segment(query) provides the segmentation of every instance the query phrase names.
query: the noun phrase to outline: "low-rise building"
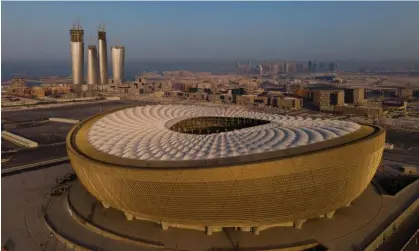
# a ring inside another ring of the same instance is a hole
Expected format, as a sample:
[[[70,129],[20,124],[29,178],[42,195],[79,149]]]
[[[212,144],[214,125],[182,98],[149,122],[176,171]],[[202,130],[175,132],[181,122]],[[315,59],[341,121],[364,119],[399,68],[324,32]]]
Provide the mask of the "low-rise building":
[[[382,107],[366,106],[357,106],[346,105],[342,106],[334,107],[333,112],[344,115],[348,115],[351,114],[357,116],[363,116],[371,118],[378,118],[382,117],[384,113]]]
[[[208,97],[208,101],[214,102],[218,103],[221,102],[221,96],[223,95],[219,94],[209,94]]]
[[[256,95],[235,95],[235,101],[237,105],[245,105],[245,106],[249,105],[253,105]]]
[[[407,98],[413,96],[413,90],[410,88],[399,88],[398,91],[398,96],[401,98]]]
[[[321,110],[328,110],[333,109],[334,106],[343,106],[344,104],[344,91],[342,90],[315,90],[317,91],[313,91],[313,100],[314,104],[318,106]]]
[[[365,99],[365,89],[363,88],[346,88],[348,89],[344,89],[344,102],[347,104],[353,104],[358,105],[363,103]]]
[[[163,77],[150,77],[148,78],[138,77],[134,83],[135,86],[139,89],[139,93],[142,94],[153,93],[157,91],[167,91],[172,90],[172,82],[170,79],[166,79]]]
[[[263,96],[259,95],[255,97],[253,103],[255,104],[253,105],[260,106],[264,106],[268,105],[268,98],[267,96]]]
[[[31,88],[31,96],[34,97],[44,97],[45,95],[45,89],[41,87],[35,87]]]
[[[305,89],[299,89],[295,91],[294,94],[296,97],[303,98],[309,98],[309,90]]]
[[[390,100],[384,100],[382,103],[383,109],[387,111],[405,110],[406,110],[408,103],[402,100],[404,99],[392,99]]]
[[[403,165],[402,167],[401,165],[401,170],[404,175],[416,175],[418,174],[418,170],[415,166],[407,165]]]
[[[279,107],[285,109],[295,109],[293,110],[301,109],[303,105],[303,100],[298,98],[292,97],[271,96],[270,96],[270,100],[269,104],[274,107]]]

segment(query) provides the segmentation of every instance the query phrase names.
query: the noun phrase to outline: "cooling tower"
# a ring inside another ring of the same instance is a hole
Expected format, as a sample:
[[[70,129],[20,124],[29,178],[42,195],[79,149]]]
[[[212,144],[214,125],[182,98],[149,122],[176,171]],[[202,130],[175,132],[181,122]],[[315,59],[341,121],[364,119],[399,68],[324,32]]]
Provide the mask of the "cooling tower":
[[[91,45],[89,46],[88,47],[88,84],[91,85],[98,85],[99,83],[99,74],[98,57],[97,50],[96,46],[92,45]]]
[[[77,26],[70,30],[71,44],[72,69],[73,84],[76,85],[82,85],[84,82],[84,30],[82,30],[80,26]]]
[[[125,47],[121,46],[113,46],[111,50],[112,56],[112,61],[113,79],[115,84],[119,84],[123,82],[124,74],[124,61]]]
[[[99,62],[100,82],[100,84],[104,85],[108,83],[108,68],[107,51],[106,32],[102,29],[101,28],[98,32],[98,42]]]

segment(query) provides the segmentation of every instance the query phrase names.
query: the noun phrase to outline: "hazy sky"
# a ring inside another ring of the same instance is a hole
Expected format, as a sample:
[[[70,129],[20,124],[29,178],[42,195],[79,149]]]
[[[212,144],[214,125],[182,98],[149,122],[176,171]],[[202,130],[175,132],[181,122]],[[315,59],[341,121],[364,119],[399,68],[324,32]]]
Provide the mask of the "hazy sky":
[[[42,60],[59,61],[70,60],[69,30],[77,17],[85,30],[85,45],[90,44],[90,36],[96,44],[96,28],[100,22],[105,22],[109,46],[119,40],[121,44],[126,46],[127,61],[160,60],[168,59],[185,60],[264,59],[287,59],[291,60],[322,59],[328,60],[389,59],[414,59],[419,57],[419,2],[275,2],[82,2],[2,2],[1,19],[1,51],[3,60]]]

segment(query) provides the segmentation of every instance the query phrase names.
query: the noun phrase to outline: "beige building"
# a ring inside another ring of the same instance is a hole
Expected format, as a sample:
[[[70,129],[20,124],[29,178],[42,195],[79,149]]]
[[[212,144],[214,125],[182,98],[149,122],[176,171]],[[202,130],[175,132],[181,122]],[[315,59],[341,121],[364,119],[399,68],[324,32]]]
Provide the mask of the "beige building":
[[[351,106],[345,105],[343,106],[335,107],[333,111],[341,114],[346,115],[352,114],[356,116],[363,116],[371,118],[379,118],[383,116],[383,108],[381,107],[357,106]]]
[[[285,97],[281,99],[280,98],[280,102],[278,102],[278,106],[283,108],[292,109],[301,109],[303,105],[303,100],[301,99],[296,98],[292,97]]]
[[[166,79],[159,77],[154,77],[152,78],[138,78],[134,83],[135,86],[139,89],[139,93],[142,94],[153,93],[157,91],[168,91],[172,90],[172,81],[168,79]]]
[[[235,100],[237,105],[243,105],[247,106],[248,105],[253,105],[256,95],[236,95]]]
[[[208,97],[208,101],[215,102],[221,102],[221,95],[219,94],[209,94]]]
[[[364,103],[365,97],[365,89],[363,88],[351,88],[349,89],[344,89],[344,93],[345,97],[344,98],[344,102],[347,104],[352,104],[359,105]]]
[[[296,109],[301,109],[303,105],[303,100],[298,98],[292,97],[285,97],[277,95],[270,95],[269,100],[269,104],[274,107],[278,107],[286,109],[293,109],[298,110]]]
[[[314,104],[318,106],[321,109],[328,109],[331,107],[344,105],[344,99],[345,95],[343,90],[315,90],[317,91],[313,91],[313,98]]]
[[[36,97],[44,97],[45,95],[45,89],[41,87],[35,87],[31,88],[31,96]]]
[[[400,98],[404,98],[411,97],[413,94],[413,90],[410,88],[400,88],[399,87],[398,92]]]

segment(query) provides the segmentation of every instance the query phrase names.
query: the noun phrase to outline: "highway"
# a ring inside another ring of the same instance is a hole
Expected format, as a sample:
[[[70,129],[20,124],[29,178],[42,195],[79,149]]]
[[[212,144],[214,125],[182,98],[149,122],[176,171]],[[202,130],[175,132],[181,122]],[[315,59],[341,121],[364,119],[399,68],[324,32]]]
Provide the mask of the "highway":
[[[52,159],[34,163],[14,167],[6,168],[1,170],[1,174],[2,176],[6,175],[10,175],[10,174],[19,172],[31,170],[36,168],[40,168],[67,162],[69,161],[69,158],[67,157],[62,157],[60,158]]]
[[[377,250],[378,251],[403,250],[401,249],[404,248],[403,251],[409,251],[418,250],[419,245],[414,237],[416,231],[419,229],[419,208],[410,216],[405,220],[395,233],[391,235],[389,239],[384,242]],[[416,232],[417,236],[418,232]]]
[[[409,241],[405,245],[401,250],[402,251],[414,251],[419,250],[419,228]]]

